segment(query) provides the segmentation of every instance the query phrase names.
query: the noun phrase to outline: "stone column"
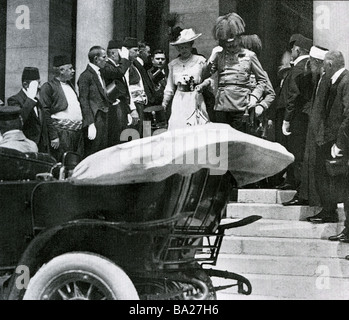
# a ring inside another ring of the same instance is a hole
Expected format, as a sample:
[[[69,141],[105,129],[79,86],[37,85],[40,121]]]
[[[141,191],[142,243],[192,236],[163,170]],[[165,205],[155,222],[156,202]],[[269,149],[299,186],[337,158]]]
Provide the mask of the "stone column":
[[[47,81],[48,74],[49,34],[49,1],[45,0],[12,0],[7,2],[7,20],[6,43],[6,60],[5,95],[6,99],[10,96],[18,92],[21,87],[21,76],[24,67],[29,66],[39,68],[42,83]]]
[[[113,38],[113,20],[114,0],[78,0],[77,7],[77,13],[76,58],[76,81],[77,81],[81,73],[85,70],[88,63],[88,53],[90,48],[95,45],[99,45],[107,49],[108,42]]]
[[[349,66],[349,43],[348,39],[349,31],[349,24],[347,24],[349,8],[349,2],[345,1],[314,1],[314,44],[333,50],[341,50],[345,58],[347,67]]]

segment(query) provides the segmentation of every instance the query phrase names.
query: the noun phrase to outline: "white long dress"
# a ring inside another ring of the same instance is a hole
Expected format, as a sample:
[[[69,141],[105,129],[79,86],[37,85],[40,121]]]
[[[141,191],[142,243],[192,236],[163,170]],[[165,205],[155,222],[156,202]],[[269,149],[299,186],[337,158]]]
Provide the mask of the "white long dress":
[[[201,77],[203,69],[205,66],[205,58],[198,55],[192,55],[190,59],[184,62],[177,58],[169,63],[169,75],[167,85],[164,93],[168,96],[173,96],[171,116],[169,120],[169,130],[184,128],[188,126],[187,119],[193,114],[197,107],[204,115],[208,119],[205,103],[202,94],[196,91],[188,92],[184,92],[177,89],[178,83],[185,85],[190,77],[193,77],[194,82],[197,84],[201,84]]]

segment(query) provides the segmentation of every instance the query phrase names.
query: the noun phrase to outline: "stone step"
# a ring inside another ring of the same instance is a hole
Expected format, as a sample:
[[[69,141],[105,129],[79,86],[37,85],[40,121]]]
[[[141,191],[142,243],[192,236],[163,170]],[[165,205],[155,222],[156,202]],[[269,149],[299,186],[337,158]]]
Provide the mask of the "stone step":
[[[284,257],[290,256],[303,257],[330,258],[343,258],[349,254],[349,244],[328,241],[327,239],[323,240],[313,239],[290,239],[284,238],[250,237],[224,236],[220,252],[220,255],[229,254],[263,255],[277,256]]]
[[[265,296],[257,295],[250,295],[248,296],[240,294],[226,293],[223,291],[219,291],[217,292],[216,293],[218,302],[219,301],[235,300],[238,301],[254,301],[261,300],[266,301],[285,300],[297,300],[295,299],[286,298],[280,297]]]
[[[242,203],[255,203],[274,204],[286,202],[292,199],[296,193],[296,191],[282,191],[274,189],[239,189],[238,191],[237,202]]]
[[[280,204],[268,204],[246,203],[229,203],[227,207],[226,216],[228,218],[243,218],[247,217],[251,215],[259,215],[266,219],[283,220],[287,220],[306,221],[306,218],[313,216],[321,211],[321,208],[316,207],[302,206],[284,206]],[[340,221],[345,221],[345,216],[344,209],[341,205],[337,210]]]
[[[317,300],[349,300],[349,279],[335,278],[315,275],[313,276],[301,276],[279,275],[271,275],[249,274],[241,274],[250,281],[252,285],[252,294],[251,298],[255,298],[259,296],[266,297],[278,297],[278,299],[282,299]],[[220,291],[220,294],[233,298],[237,292],[237,288],[235,287]],[[226,285],[228,281],[225,279],[212,277],[213,285],[216,286],[221,286]]]
[[[274,220],[262,219],[254,223],[243,227],[226,230],[226,235],[230,235],[250,237],[284,238],[320,239],[327,239],[329,237],[339,233],[344,229],[344,223],[313,224],[308,222],[296,221]],[[222,224],[238,221],[240,219],[223,219]]]
[[[325,274],[330,277],[335,278],[349,279],[349,261],[344,259],[334,258],[299,257],[284,257],[265,255],[223,255],[221,254],[217,262],[217,268],[221,270],[228,270],[240,274],[244,273],[253,274],[276,275],[309,276],[320,276]]]

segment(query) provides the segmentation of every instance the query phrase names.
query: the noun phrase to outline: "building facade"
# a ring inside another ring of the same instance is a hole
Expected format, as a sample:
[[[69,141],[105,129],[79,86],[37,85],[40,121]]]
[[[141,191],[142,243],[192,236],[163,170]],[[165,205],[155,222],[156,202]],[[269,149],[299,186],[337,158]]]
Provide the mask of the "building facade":
[[[268,72],[273,83],[277,83],[276,72],[282,55],[287,48],[288,39],[294,33],[301,33],[314,39],[315,44],[332,49],[342,50],[349,62],[349,51],[346,39],[349,29],[345,15],[349,8],[349,2],[341,1],[282,0],[115,0],[0,0],[0,99],[5,99],[16,92],[21,85],[21,74],[24,66],[34,66],[40,69],[42,83],[51,77],[53,56],[63,54],[70,56],[75,63],[77,79],[88,63],[87,55],[89,48],[94,45],[107,46],[109,39],[131,36],[148,42],[153,49],[161,48],[167,52],[171,60],[178,54],[169,44],[169,29],[167,20],[170,13],[176,13],[178,17],[177,24],[183,28],[193,28],[204,35],[196,41],[195,46],[200,53],[208,57],[212,49],[216,44],[212,34],[212,28],[218,16],[234,11],[241,15],[246,23],[246,34],[257,33],[263,41],[263,49],[260,58],[264,67]]]

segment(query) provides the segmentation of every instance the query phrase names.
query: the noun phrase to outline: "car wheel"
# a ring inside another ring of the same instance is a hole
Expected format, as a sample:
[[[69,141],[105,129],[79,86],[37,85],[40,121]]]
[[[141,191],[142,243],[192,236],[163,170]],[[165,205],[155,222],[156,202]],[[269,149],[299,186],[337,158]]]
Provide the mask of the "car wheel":
[[[95,254],[85,253],[68,253],[60,256],[56,257],[40,268],[33,278],[29,282],[26,292],[23,298],[25,300],[138,300],[139,298],[136,290],[132,282],[123,270],[112,262],[102,257]]]

